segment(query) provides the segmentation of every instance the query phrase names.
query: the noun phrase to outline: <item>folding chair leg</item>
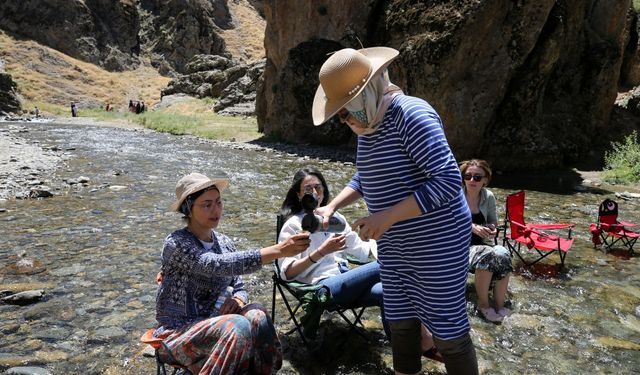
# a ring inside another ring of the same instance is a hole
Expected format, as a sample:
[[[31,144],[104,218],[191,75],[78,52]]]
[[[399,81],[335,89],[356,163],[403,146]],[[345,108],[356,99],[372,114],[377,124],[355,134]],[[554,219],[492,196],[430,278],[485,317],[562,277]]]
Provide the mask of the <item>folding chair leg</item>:
[[[272,297],[271,317],[272,323],[276,324],[275,323],[275,319],[276,301],[276,289],[277,283],[276,276],[274,275],[272,276],[273,280]]]
[[[159,375],[166,375],[166,371],[164,363],[159,359],[159,353],[157,349],[156,349],[155,353],[155,357],[157,366],[157,370],[156,374]],[[175,369],[174,372],[175,374]]]
[[[294,331],[298,331],[299,334],[304,344],[308,347],[310,345],[306,339],[302,330],[301,324],[295,316],[295,311],[298,309],[292,309],[287,299],[284,291],[279,284],[275,284],[278,289],[287,309],[288,310],[293,321],[295,327],[290,331],[286,333],[288,334]]]
[[[362,316],[366,307],[362,307],[358,312],[355,308],[350,309],[354,316],[354,320],[352,321],[345,315],[343,311],[337,310],[338,314],[347,322],[350,327],[350,331],[354,331],[362,337],[367,341],[370,341],[368,337],[362,332],[358,329],[357,324],[363,326],[361,319]]]

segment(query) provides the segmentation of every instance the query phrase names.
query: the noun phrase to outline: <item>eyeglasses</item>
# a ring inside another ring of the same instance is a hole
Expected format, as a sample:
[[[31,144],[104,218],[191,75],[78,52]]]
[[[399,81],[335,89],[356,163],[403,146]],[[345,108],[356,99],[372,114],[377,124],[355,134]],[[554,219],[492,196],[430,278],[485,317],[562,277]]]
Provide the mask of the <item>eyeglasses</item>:
[[[324,189],[323,185],[321,184],[311,184],[307,185],[304,185],[303,187],[303,191],[306,193],[313,193],[314,189],[317,193],[323,193]]]
[[[485,176],[481,175],[477,175],[465,174],[463,176],[464,180],[466,180],[468,181],[472,179],[477,182],[481,181]]]
[[[338,116],[340,121],[344,123],[346,123],[349,119],[352,116],[350,112],[346,110],[341,110],[343,111],[338,112]]]

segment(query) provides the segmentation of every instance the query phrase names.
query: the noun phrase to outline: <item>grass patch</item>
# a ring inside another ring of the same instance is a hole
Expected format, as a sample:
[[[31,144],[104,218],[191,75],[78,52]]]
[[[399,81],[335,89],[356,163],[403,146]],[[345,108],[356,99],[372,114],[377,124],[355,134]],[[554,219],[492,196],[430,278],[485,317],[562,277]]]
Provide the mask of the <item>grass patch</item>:
[[[633,0],[633,8],[637,11],[635,12],[640,12],[640,0]]]
[[[603,173],[603,180],[611,183],[630,184],[640,182],[640,145],[637,132],[635,130],[624,138],[623,142],[611,142],[612,150],[605,152],[605,167]]]
[[[209,139],[224,140],[232,140],[240,142],[254,141],[263,135],[257,131],[257,121],[255,117],[242,117],[222,116],[213,112],[212,108],[214,101],[210,99],[189,98],[170,107],[153,110],[138,114],[123,110],[107,112],[102,109],[85,109],[79,111],[79,117],[87,117],[102,121],[115,122],[127,122],[141,125],[152,130],[178,135],[191,135]],[[69,110],[65,109],[61,114],[69,116]]]

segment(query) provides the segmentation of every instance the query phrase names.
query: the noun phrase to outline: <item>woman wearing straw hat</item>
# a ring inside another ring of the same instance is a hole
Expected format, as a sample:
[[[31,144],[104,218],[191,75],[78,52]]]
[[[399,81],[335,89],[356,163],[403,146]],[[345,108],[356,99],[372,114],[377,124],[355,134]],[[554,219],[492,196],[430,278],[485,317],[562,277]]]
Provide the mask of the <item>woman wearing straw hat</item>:
[[[398,55],[398,51],[384,46],[358,50],[344,49],[332,54],[323,65],[319,73],[320,84],[315,95],[312,112],[314,124],[319,125],[336,115],[358,135],[357,170],[349,184],[326,206],[317,210],[327,220],[334,212],[363,196],[371,215],[355,221],[352,226],[358,228],[361,239],[377,239],[384,298],[385,314],[391,325],[393,361],[396,373],[413,374],[421,371],[420,327],[422,322],[433,334],[436,345],[443,357],[448,374],[478,374],[475,350],[470,337],[465,295],[468,264],[471,218],[462,189],[462,182],[457,163],[448,145],[440,118],[434,109],[422,99],[404,95],[401,90],[390,82],[386,68]]]
[[[270,374],[281,367],[282,361],[281,347],[272,323],[263,307],[258,304],[249,304],[249,299],[240,275],[257,271],[262,265],[281,257],[292,256],[304,251],[310,243],[308,233],[298,234],[279,244],[256,250],[238,251],[229,237],[215,231],[221,218],[223,207],[221,194],[228,185],[228,179],[223,175],[211,179],[199,173],[192,173],[180,179],[176,186],[176,200],[170,209],[183,214],[188,226],[170,234],[165,240],[162,255],[161,279],[156,301],[156,318],[159,324],[153,336],[164,339],[159,354],[164,362],[185,366],[194,374]]]

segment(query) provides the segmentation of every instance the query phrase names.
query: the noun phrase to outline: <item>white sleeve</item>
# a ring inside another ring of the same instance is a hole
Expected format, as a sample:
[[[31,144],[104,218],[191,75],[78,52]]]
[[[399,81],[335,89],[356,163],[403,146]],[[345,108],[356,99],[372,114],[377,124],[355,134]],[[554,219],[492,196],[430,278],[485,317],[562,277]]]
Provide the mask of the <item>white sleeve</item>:
[[[300,218],[294,215],[287,220],[284,224],[279,234],[278,243],[282,242],[302,230]],[[280,274],[281,279],[289,281],[286,276],[286,271],[291,264],[298,259],[300,259],[300,253],[296,256],[290,257],[286,257],[276,260],[279,266]]]
[[[377,246],[374,240],[366,241],[362,241],[359,237],[357,233],[353,231],[348,224],[344,232],[342,233],[346,235],[346,241],[344,253],[353,256],[361,262],[365,262],[369,259],[369,254],[375,252],[377,256]],[[335,215],[340,215],[346,223],[346,219],[340,214],[335,212]]]

